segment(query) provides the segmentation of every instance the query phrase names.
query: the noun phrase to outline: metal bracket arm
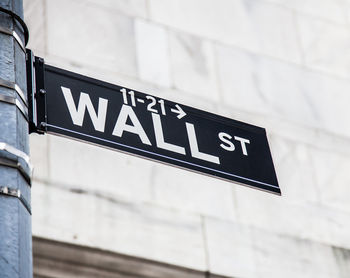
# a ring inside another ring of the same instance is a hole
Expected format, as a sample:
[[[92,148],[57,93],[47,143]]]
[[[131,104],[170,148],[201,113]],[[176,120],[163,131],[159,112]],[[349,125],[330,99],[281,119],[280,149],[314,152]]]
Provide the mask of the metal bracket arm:
[[[31,185],[31,178],[33,170],[33,168],[30,162],[29,156],[23,152],[3,142],[0,142],[0,165],[2,165],[10,167],[17,168],[23,176],[27,182]]]
[[[26,119],[28,119],[28,114],[27,110],[22,104],[16,97],[1,95],[0,96],[0,102],[8,103],[9,104],[13,104],[17,106],[17,107]],[[1,87],[1,83],[0,85]]]
[[[15,189],[5,186],[0,186],[0,195],[8,196],[18,198],[30,214],[32,214],[31,211],[31,207],[28,201],[24,198],[19,189]]]
[[[15,90],[17,94],[18,94],[25,105],[26,106],[28,106],[26,98],[23,92],[19,86],[15,83],[11,82],[1,79],[0,80],[0,86],[3,87]]]

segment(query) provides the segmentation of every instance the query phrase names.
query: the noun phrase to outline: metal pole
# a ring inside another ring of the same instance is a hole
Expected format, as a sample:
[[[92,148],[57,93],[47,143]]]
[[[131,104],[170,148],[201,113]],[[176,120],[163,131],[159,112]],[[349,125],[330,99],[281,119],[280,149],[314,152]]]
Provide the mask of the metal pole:
[[[26,73],[25,34],[23,26],[23,5],[22,0],[0,0],[0,278],[32,278],[32,244],[30,198],[30,185],[31,169],[28,157],[29,149],[27,94]]]

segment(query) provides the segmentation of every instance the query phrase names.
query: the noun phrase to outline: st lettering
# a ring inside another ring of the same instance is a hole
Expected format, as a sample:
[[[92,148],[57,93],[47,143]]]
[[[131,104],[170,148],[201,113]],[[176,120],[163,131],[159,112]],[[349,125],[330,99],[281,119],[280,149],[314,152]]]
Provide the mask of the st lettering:
[[[221,142],[220,147],[227,151],[235,151],[236,149],[236,147],[232,141],[235,140],[237,144],[238,141],[242,152],[243,155],[248,156],[247,144],[250,144],[250,140],[240,137],[236,136],[232,137],[231,135],[224,132],[220,132],[218,135],[218,136],[222,143]]]

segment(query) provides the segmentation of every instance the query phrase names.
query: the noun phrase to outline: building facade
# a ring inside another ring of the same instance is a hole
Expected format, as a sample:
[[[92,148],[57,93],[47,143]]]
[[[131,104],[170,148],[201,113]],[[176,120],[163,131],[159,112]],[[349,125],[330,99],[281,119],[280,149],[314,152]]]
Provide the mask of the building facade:
[[[50,135],[30,134],[30,149],[34,172],[32,189],[34,277],[150,277],[333,277],[350,278],[350,108],[350,0],[92,0],[25,0],[24,5],[25,19],[30,31],[29,47],[48,64],[198,108],[207,111],[266,128],[282,196],[278,196],[68,139]]]

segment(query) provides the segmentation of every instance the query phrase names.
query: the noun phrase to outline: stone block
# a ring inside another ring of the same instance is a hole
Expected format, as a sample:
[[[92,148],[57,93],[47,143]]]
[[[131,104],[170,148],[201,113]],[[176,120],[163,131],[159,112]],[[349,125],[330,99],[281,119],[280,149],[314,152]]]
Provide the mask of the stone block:
[[[150,187],[151,167],[153,163],[149,161],[118,152],[75,141],[71,139],[54,136],[50,136],[49,141],[49,159],[50,183],[67,187],[77,191],[89,191],[106,196],[116,196],[137,201],[141,200],[146,201],[150,199]]]
[[[30,38],[27,46],[26,47],[34,51],[35,56],[45,56],[47,44],[47,26],[45,10],[45,0],[24,0],[23,3],[24,14],[24,18],[30,33]]]
[[[205,222],[206,228],[211,272],[232,277],[306,277],[339,277],[338,268],[331,247],[323,244],[267,232],[264,230],[238,225],[240,224],[233,222],[225,222],[207,218]]]
[[[338,277],[338,268],[332,250],[331,246],[326,245],[311,241],[298,239],[286,236],[276,235],[278,234],[265,233],[264,231],[253,229],[252,231],[253,237],[254,255],[259,277],[264,277],[268,278],[273,277],[284,277],[288,278],[299,277],[320,277],[324,278],[333,277]]]
[[[97,69],[110,70],[123,73],[127,75],[136,76],[135,42],[134,37],[134,23],[132,18],[98,7],[92,6],[84,1],[78,2],[66,0],[61,1],[47,0],[47,7],[48,54],[54,55],[68,59],[72,62],[84,65],[96,66]]]
[[[218,101],[219,97],[215,67],[214,51],[212,43],[206,40],[203,40],[197,37],[189,35],[185,33],[175,32],[170,32],[170,47],[171,67],[171,71],[173,78],[175,88],[182,90],[194,95],[194,96],[204,98],[213,101]]]
[[[346,78],[350,78],[350,55],[348,52],[350,41],[350,35],[347,26],[341,26],[316,19],[310,18],[301,15],[297,17],[297,20],[300,33],[302,50],[306,66],[316,70],[319,70],[331,74]]]
[[[147,17],[147,9],[146,0],[117,0],[119,1],[111,0],[86,0],[89,2],[93,4],[98,5],[107,9],[123,13],[131,16],[140,17],[144,18]]]
[[[296,66],[273,59],[260,56],[232,48],[218,46],[218,64],[224,103],[238,109],[245,110],[258,115],[266,115],[283,120],[287,120],[300,126],[315,128],[349,137],[350,133],[350,126],[342,125],[343,119],[350,118],[350,113],[347,105],[350,101],[350,96],[348,92],[350,88],[350,81],[331,77],[313,71],[309,71]]]
[[[298,46],[293,12],[282,7],[259,1],[253,0],[248,1],[242,0],[223,0],[219,2],[212,0],[180,0],[176,1],[150,0],[150,16],[154,21],[162,23],[168,26],[223,43],[237,46],[260,53],[298,63],[301,61],[300,52]]]
[[[332,207],[350,213],[350,206],[349,202],[350,194],[350,187],[349,189],[350,178],[348,174],[348,170],[350,166],[350,156],[349,154],[330,152],[326,150],[320,150],[316,152],[313,152],[311,156],[311,164],[315,170],[315,180],[319,189],[319,193],[321,201],[324,205]]]
[[[333,247],[333,252],[336,259],[339,270],[339,278],[347,278],[347,277],[350,272],[350,250],[348,249]]]
[[[349,239],[350,227],[347,220],[350,216],[346,211],[337,210],[319,203],[306,202],[302,203],[289,199],[288,195],[276,196],[239,186],[235,190],[237,206],[237,213],[239,221],[245,225],[257,227],[273,233],[281,234],[302,239],[306,239],[319,242],[330,245],[341,246],[348,249],[350,245]],[[300,191],[301,196],[304,191]],[[282,195],[283,193],[283,184],[282,186]]]
[[[321,0],[323,1],[315,0],[295,0],[291,1],[287,0],[263,0],[269,2],[278,4],[282,6],[293,10],[301,14],[307,15],[310,18],[317,18],[341,24],[346,24],[347,20],[346,16],[347,0],[341,0],[337,1],[331,0]]]
[[[33,187],[33,235],[41,237],[99,248],[105,250],[182,266],[199,270],[206,270],[201,223],[199,216],[176,212],[149,205],[138,203],[129,203],[111,198],[105,198],[91,194],[81,193],[74,193],[68,190],[50,185],[36,183]]]
[[[49,156],[48,135],[39,135],[35,133],[34,133],[29,136],[30,148],[30,156],[31,162],[34,168],[33,173],[33,179],[36,180],[42,180],[47,181],[49,177],[49,162],[48,160]]]
[[[148,22],[141,20],[136,20],[135,25],[136,45],[137,61],[139,73],[139,77],[143,80],[160,86],[170,87],[171,83],[170,75],[169,56],[169,51],[168,36],[164,27]]]
[[[280,138],[277,140],[284,140],[291,144],[298,143],[310,146],[314,149],[326,151],[332,153],[350,155],[350,149],[349,138],[345,136],[338,136],[331,132],[327,132],[326,130],[301,124],[297,122],[288,121],[285,119],[277,117],[272,114],[260,114],[245,110],[243,106],[232,109],[232,107],[226,104],[220,104],[214,112],[227,117],[265,128],[270,142],[270,147],[274,152],[274,143],[271,142],[275,137]],[[338,132],[342,130],[345,127],[337,124]],[[336,88],[337,83],[334,79],[334,88]],[[339,89],[342,86],[346,87],[344,83],[339,85]],[[332,109],[333,105],[327,108]],[[320,124],[324,125],[324,121]]]
[[[256,277],[257,270],[254,259],[254,250],[252,232],[250,228],[240,225],[234,223],[236,222],[221,221],[211,218],[205,218],[205,226],[207,250],[209,257],[209,268],[210,272],[221,275],[225,275],[231,277]]]
[[[288,140],[276,135],[270,135],[268,139],[278,180],[282,193],[283,197],[287,197],[290,202],[301,204],[314,203],[320,202],[319,189],[318,185],[315,180],[315,176],[318,170],[313,166],[312,157],[315,151],[312,147],[301,143]]]
[[[191,172],[182,169],[178,169],[169,166],[157,165],[154,169],[153,174],[152,185],[154,193],[154,203],[167,207],[176,209],[183,212],[196,213],[203,215],[207,215],[219,218],[228,219],[235,219],[235,210],[233,198],[232,183],[222,181],[214,178]]]

